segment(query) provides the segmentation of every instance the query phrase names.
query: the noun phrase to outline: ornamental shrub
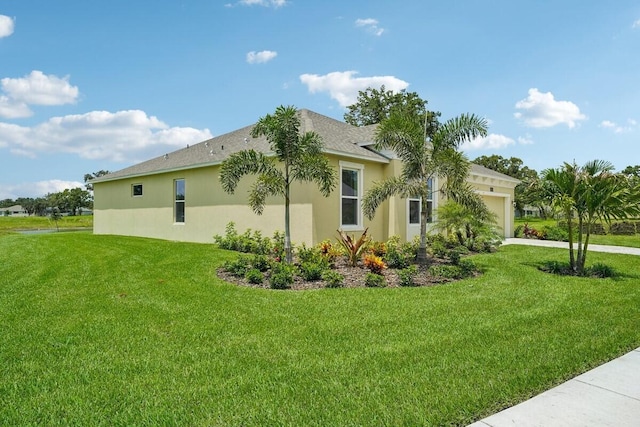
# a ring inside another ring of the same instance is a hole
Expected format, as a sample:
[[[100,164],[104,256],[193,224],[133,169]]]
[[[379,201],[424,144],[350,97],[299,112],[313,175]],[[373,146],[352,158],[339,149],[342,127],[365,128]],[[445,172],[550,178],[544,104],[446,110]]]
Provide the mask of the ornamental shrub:
[[[338,272],[334,270],[325,270],[322,274],[322,278],[326,283],[326,288],[334,288],[343,287],[344,283],[344,276]]]
[[[309,281],[314,281],[322,279],[322,274],[327,268],[327,266],[321,262],[303,262],[300,266],[299,271],[300,275],[304,280]]]
[[[376,274],[370,272],[366,274],[365,279],[365,286],[368,287],[386,287],[387,285],[385,277],[379,274]]]
[[[415,279],[418,273],[418,269],[416,265],[411,265],[405,268],[398,271],[399,281],[399,285],[405,287],[412,287],[416,286]]]
[[[363,262],[364,266],[370,270],[371,272],[379,275],[382,274],[382,270],[386,269],[387,267],[382,258],[373,254],[368,254],[364,256]]]
[[[260,284],[264,281],[264,277],[263,273],[259,270],[255,268],[252,269],[249,269],[245,274],[245,278],[249,283],[256,284]]]

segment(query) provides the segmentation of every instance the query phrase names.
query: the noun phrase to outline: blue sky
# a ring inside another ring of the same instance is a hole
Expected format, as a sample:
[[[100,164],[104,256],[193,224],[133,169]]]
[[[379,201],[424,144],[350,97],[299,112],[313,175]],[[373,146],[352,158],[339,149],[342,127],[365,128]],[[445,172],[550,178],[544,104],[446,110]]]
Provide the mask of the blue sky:
[[[610,160],[618,170],[640,163],[640,5],[637,1],[589,2],[572,0],[416,1],[342,0],[158,0],[153,2],[114,0],[0,0],[0,199],[38,196],[82,185],[84,173],[118,169],[250,124],[282,104],[305,108],[342,120],[346,105],[355,102],[358,91],[384,84],[389,89],[415,91],[446,119],[468,112],[485,117],[490,122],[490,136],[461,147],[471,160],[482,155],[516,156],[538,171],[575,160],[579,164],[595,159]]]

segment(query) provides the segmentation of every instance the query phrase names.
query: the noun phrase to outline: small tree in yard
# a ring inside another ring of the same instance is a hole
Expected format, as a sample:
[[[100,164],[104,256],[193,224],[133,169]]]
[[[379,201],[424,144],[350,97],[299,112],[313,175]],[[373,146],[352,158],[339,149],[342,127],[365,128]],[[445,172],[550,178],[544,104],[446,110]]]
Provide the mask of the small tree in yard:
[[[257,215],[262,214],[268,196],[280,196],[284,198],[285,216],[285,239],[284,246],[286,262],[292,263],[290,224],[290,186],[293,181],[316,182],[322,195],[327,197],[335,187],[337,175],[322,152],[323,145],[320,136],[314,132],[300,133],[300,118],[295,106],[279,106],[273,115],[268,114],[260,119],[251,131],[252,138],[265,136],[275,156],[269,157],[254,150],[243,150],[232,155],[222,163],[220,174],[221,185],[226,192],[233,193],[242,177],[247,174],[257,175],[257,179],[252,186],[249,195],[249,205]]]
[[[584,274],[585,264],[591,228],[598,221],[605,220],[608,224],[613,219],[623,219],[640,214],[640,193],[638,188],[631,188],[622,175],[613,173],[613,165],[607,161],[593,160],[580,167],[575,164],[564,163],[563,167],[556,169],[548,169],[542,172],[542,177],[547,183],[547,196],[554,206],[561,211],[568,223],[568,232],[570,267],[574,274]],[[577,243],[577,255],[573,244]]]
[[[427,201],[435,191],[439,191],[461,204],[472,208],[483,204],[477,195],[472,192],[466,181],[469,169],[469,162],[457,149],[461,143],[479,136],[487,136],[487,124],[485,120],[474,115],[462,115],[440,124],[437,120],[438,113],[428,112],[423,116],[401,109],[393,109],[389,116],[380,123],[375,137],[377,149],[391,149],[402,161],[402,170],[400,176],[388,178],[383,181],[375,183],[363,198],[363,213],[371,220],[378,206],[390,197],[396,195],[404,198],[417,197],[421,199],[420,244],[416,260],[421,264],[426,264],[427,260],[426,245]],[[432,177],[446,177],[445,184],[438,190],[430,188],[429,182]]]

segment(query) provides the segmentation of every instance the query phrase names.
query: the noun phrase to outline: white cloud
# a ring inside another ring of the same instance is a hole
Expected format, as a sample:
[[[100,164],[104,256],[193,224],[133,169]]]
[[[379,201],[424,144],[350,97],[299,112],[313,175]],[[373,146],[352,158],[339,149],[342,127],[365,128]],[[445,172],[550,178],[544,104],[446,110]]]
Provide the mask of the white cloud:
[[[261,63],[265,63],[273,59],[277,56],[277,52],[268,50],[258,52],[252,51],[247,53],[246,57],[246,61],[250,64]]]
[[[503,135],[497,134],[490,134],[485,137],[479,137],[472,140],[464,142],[461,146],[460,149],[464,151],[468,151],[488,149],[502,149],[507,147],[507,146],[515,144],[515,141],[512,139]]]
[[[278,8],[284,6],[289,2],[286,0],[241,0],[237,3],[244,6],[252,6],[257,5],[265,7],[271,7]],[[227,4],[227,6],[232,6],[231,4]]]
[[[552,92],[541,93],[537,88],[531,88],[528,92],[528,97],[515,103],[515,108],[523,111],[514,113],[515,117],[524,121],[525,125],[536,128],[541,128],[552,127],[559,124],[565,124],[570,128],[574,128],[579,121],[587,119],[585,115],[581,113],[577,105],[569,101],[556,101]]]
[[[69,84],[69,75],[62,78],[52,75],[45,75],[42,71],[34,70],[29,74],[21,78],[4,78],[0,80],[3,91],[11,98],[18,101],[33,105],[62,105],[76,102],[79,92],[78,87]]]
[[[599,126],[603,128],[612,130],[613,132],[618,134],[621,133],[625,133],[633,131],[637,125],[637,121],[633,119],[627,119],[627,126],[623,126],[611,121],[607,120],[602,121]]]
[[[13,19],[9,17],[4,15],[0,15],[0,38],[2,38],[10,36],[14,31],[14,23]]]
[[[307,86],[310,93],[323,92],[328,92],[331,98],[336,100],[343,108],[353,104],[357,101],[358,92],[366,89],[370,87],[374,88],[378,88],[384,85],[386,89],[396,92],[408,87],[409,83],[392,76],[354,77],[357,73],[356,71],[346,71],[342,72],[332,72],[325,75],[309,74],[304,74],[300,76],[301,82]]]
[[[373,18],[366,18],[364,19],[357,19],[355,22],[356,27],[362,27],[368,32],[377,36],[381,36],[385,32],[384,28],[379,27],[379,21]]]
[[[527,134],[528,135],[518,137],[517,140],[520,145],[530,145],[534,143],[533,139],[531,135]]]
[[[632,25],[632,28],[635,29],[640,28],[640,19],[636,20]]]
[[[6,96],[0,95],[0,117],[11,119],[28,117],[32,115],[33,113],[25,103],[13,100]]]
[[[52,118],[33,127],[26,127],[0,122],[0,147],[7,147],[15,154],[35,157],[39,154],[52,153],[61,153],[74,154],[87,159],[103,159],[132,162],[144,160],[166,150],[171,150],[208,139],[213,137],[208,129],[201,130],[192,128],[170,127],[155,117],[147,115],[144,111],[134,110],[113,112],[95,111],[83,114]]]

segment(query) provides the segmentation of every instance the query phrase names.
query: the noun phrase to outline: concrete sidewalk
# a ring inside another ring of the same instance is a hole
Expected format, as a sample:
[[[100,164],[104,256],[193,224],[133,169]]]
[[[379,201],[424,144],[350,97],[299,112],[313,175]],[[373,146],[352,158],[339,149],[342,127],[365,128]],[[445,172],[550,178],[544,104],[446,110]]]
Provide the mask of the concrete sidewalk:
[[[622,356],[570,380],[531,399],[472,424],[468,427],[554,427],[558,426],[603,427],[640,427],[640,347]]]
[[[501,243],[504,245],[516,244],[523,245],[549,247],[569,249],[568,242],[564,242],[543,240],[519,238],[507,238]],[[640,248],[636,248],[617,246],[600,245],[594,244],[589,244],[588,251],[614,253],[623,254],[640,255]],[[574,248],[577,249],[577,245],[574,244]]]
[[[531,399],[474,423],[468,427],[574,427],[640,427],[640,348],[639,348],[574,378]],[[508,238],[502,243],[561,248],[568,249],[568,243],[517,238]],[[589,245],[588,251],[640,255],[640,248],[635,248],[600,245]]]

